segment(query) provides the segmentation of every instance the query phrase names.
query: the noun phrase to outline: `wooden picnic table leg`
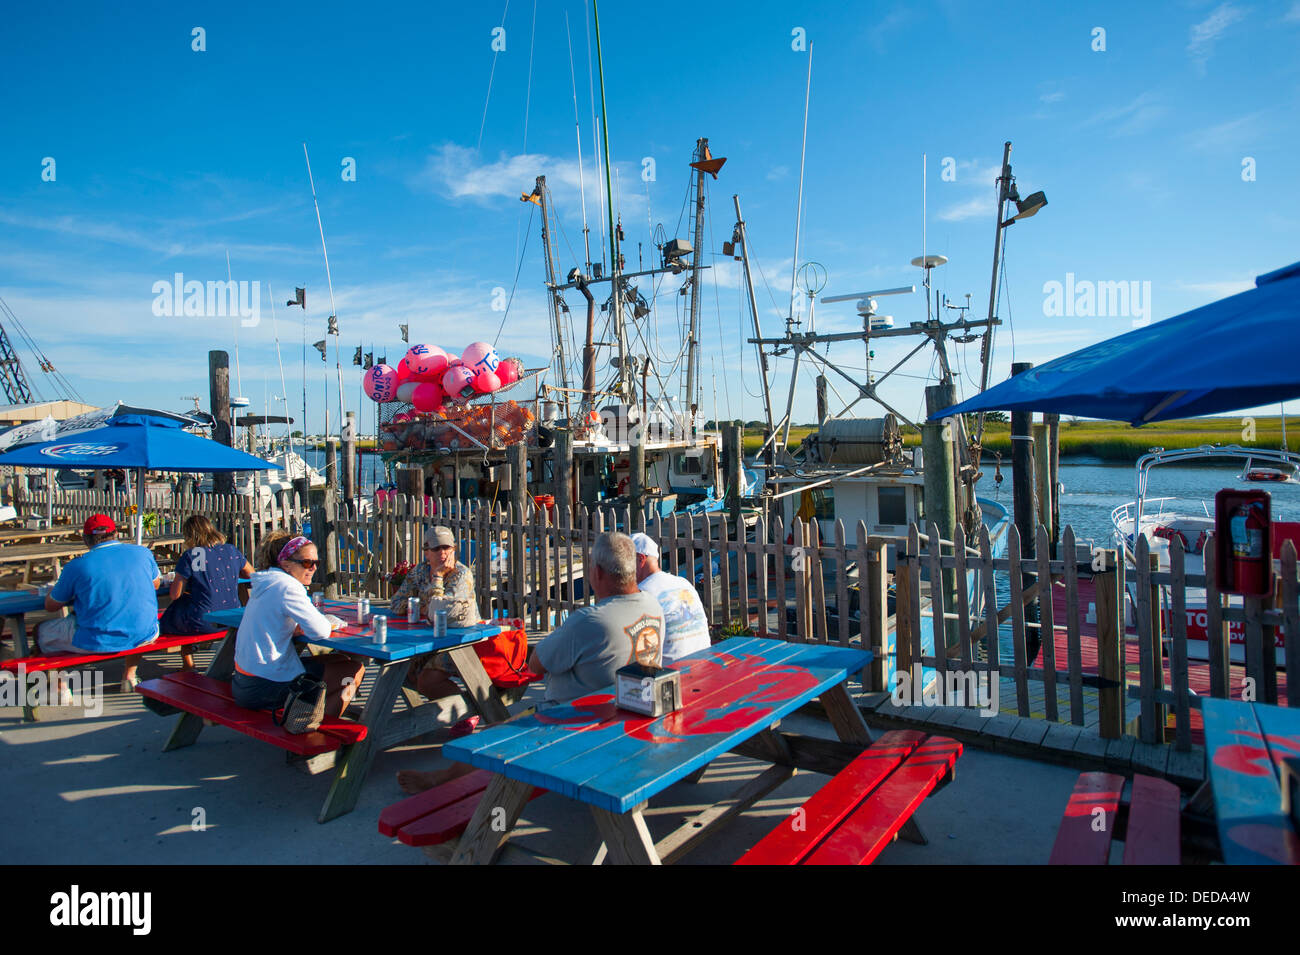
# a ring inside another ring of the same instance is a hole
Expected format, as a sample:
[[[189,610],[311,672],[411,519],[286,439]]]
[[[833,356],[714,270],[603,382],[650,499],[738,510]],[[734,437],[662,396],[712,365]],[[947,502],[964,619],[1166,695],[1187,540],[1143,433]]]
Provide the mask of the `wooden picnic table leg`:
[[[840,741],[868,746],[874,741],[860,711],[853,702],[847,690],[847,680],[823,692],[819,698]]]
[[[474,814],[459,842],[451,861],[451,865],[476,864],[490,864],[509,837],[533,791],[533,785],[494,774],[478,804]]]
[[[381,748],[385,731],[392,715],[394,704],[409,667],[409,659],[381,662],[381,668],[365,705],[360,722],[368,728],[366,738],[341,749],[337,758],[335,775],[318,817],[318,822],[323,823],[351,811],[355,807],[370,767]]]
[[[234,672],[234,662],[237,628],[229,628],[225,637],[218,646],[211,663],[205,672],[208,677],[221,680],[230,680]],[[205,725],[203,718],[192,713],[182,712],[163,750],[164,752],[192,745],[197,739]]]
[[[607,862],[618,865],[638,864],[643,865],[662,865],[661,861],[642,815],[643,804],[624,814],[617,814],[595,806],[590,807],[598,829],[604,840],[608,855]]]
[[[14,644],[16,658],[21,659],[31,655],[30,649],[25,628],[25,614],[19,613],[8,619],[13,619],[15,627]],[[40,708],[27,705],[26,683],[24,678],[17,685],[17,689],[23,702],[23,722],[35,722],[40,720]],[[19,679],[19,674],[15,671],[15,679]]]
[[[510,714],[487,675],[482,663],[472,645],[456,647],[450,650],[449,654],[481,715],[488,724],[495,724],[509,719]]]

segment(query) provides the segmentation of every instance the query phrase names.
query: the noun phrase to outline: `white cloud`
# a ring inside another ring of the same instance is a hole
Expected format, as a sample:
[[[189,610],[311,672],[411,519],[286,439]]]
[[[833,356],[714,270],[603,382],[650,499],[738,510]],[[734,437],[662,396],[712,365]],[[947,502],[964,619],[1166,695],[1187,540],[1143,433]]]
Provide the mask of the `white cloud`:
[[[1212,54],[1214,45],[1230,26],[1244,18],[1246,12],[1225,2],[1219,6],[1204,20],[1192,26],[1187,49],[1188,54],[1196,65],[1199,72],[1204,72],[1206,63]]]
[[[1112,135],[1131,135],[1145,130],[1166,113],[1167,109],[1159,100],[1159,96],[1152,91],[1146,91],[1123,105],[1100,111],[1082,123],[1081,126],[1102,125],[1110,127]]]
[[[1282,19],[1286,22],[1300,22],[1300,0],[1296,0]]]
[[[1206,295],[1208,300],[1216,300],[1234,295],[1255,287],[1255,280],[1251,277],[1234,280],[1226,280],[1194,283],[1184,282],[1175,283],[1177,288]]]
[[[1209,149],[1220,146],[1233,146],[1239,144],[1244,138],[1259,135],[1259,118],[1263,115],[1263,111],[1258,111],[1204,129],[1191,136],[1193,147],[1199,149]]]
[[[1063,100],[1066,94],[1061,91],[1057,90],[1044,93],[1039,96],[1039,101],[1046,104],[1057,102]]]
[[[949,207],[938,213],[937,218],[942,221],[963,221],[987,216],[994,208],[996,204],[996,197],[974,197],[965,201]]]

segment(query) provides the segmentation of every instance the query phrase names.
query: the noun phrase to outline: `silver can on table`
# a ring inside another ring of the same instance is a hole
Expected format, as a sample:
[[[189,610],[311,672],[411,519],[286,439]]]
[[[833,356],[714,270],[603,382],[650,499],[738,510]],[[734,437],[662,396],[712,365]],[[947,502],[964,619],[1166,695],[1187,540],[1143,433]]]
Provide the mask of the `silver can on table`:
[[[375,644],[386,644],[388,633],[388,620],[387,616],[381,615],[373,617]]]
[[[420,618],[420,599],[417,597],[412,597],[408,599],[407,614],[407,622],[413,624],[418,622]]]

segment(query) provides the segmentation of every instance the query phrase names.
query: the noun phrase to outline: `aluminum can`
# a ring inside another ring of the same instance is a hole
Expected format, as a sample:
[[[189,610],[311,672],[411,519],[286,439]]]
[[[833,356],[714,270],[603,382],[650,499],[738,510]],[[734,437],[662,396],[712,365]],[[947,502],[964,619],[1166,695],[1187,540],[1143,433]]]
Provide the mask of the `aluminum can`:
[[[312,597],[313,603],[315,607],[320,608],[323,606],[323,592],[315,592]]]
[[[420,599],[416,597],[408,598],[407,618],[407,622],[413,624],[419,621],[420,615]]]
[[[388,618],[383,615],[374,616],[374,642],[378,644],[386,644],[388,633]]]
[[[356,608],[357,622],[360,624],[364,624],[366,617],[366,602],[362,599],[358,599],[356,602]]]
[[[437,608],[434,613],[434,634],[435,638],[446,638],[448,629],[448,610],[445,608]]]

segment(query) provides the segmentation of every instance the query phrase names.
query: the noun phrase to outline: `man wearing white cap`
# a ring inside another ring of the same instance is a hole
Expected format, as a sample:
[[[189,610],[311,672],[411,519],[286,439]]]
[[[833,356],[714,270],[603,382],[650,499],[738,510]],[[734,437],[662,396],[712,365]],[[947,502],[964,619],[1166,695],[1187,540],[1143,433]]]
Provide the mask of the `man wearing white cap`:
[[[681,577],[669,574],[659,568],[660,549],[655,541],[642,532],[631,535],[636,555],[636,573],[639,589],[654,596],[658,600],[665,619],[666,630],[662,661],[667,665],[691,653],[708,648],[711,644],[708,621],[698,593],[689,581]]]

